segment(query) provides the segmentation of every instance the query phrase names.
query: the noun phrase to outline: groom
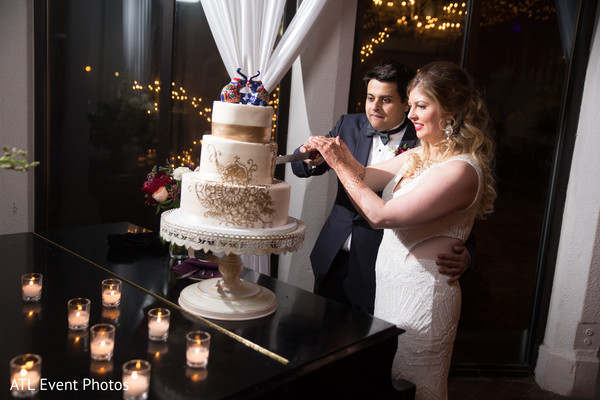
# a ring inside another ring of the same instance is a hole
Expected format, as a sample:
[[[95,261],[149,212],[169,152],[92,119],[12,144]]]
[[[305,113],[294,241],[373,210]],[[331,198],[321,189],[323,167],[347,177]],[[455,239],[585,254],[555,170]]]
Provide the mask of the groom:
[[[338,190],[333,208],[319,235],[310,257],[315,280],[314,292],[370,314],[374,313],[375,285],[375,262],[384,230],[374,229],[355,210],[338,179]],[[365,75],[364,80],[367,85],[367,94],[364,113],[343,115],[327,136],[332,137],[339,136],[346,144],[356,159],[364,165],[372,165],[389,159],[407,149],[417,146],[417,138],[414,127],[405,115],[408,110],[407,86],[414,73],[403,65],[392,61],[384,61],[373,66]],[[470,261],[470,252],[463,246],[456,246],[453,254],[442,254],[438,256],[439,271],[454,280],[461,276]],[[314,159],[292,162],[292,172],[299,177],[320,176],[330,169],[321,156]],[[302,145],[294,153],[305,152]]]

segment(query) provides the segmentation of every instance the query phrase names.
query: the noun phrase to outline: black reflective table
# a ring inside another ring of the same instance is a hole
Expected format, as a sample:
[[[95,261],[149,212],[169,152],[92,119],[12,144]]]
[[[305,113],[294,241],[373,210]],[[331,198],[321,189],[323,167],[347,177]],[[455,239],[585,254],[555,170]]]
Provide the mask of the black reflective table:
[[[255,320],[230,322],[203,319],[182,311],[177,302],[180,290],[194,282],[183,279],[177,281],[169,270],[170,258],[164,250],[125,250],[108,247],[107,235],[140,232],[141,228],[126,223],[77,228],[55,232],[17,234],[0,236],[0,249],[3,308],[5,312],[1,357],[6,378],[10,357],[27,352],[40,354],[43,359],[42,376],[49,382],[79,381],[79,390],[50,390],[48,385],[37,397],[45,399],[81,398],[100,399],[122,398],[122,391],[107,389],[107,384],[121,381],[121,366],[127,360],[141,358],[152,362],[151,399],[298,398],[309,396],[346,396],[350,398],[406,398],[393,390],[389,373],[400,329],[389,323],[351,309],[270,277],[245,269],[242,277],[267,287],[277,295],[278,309],[273,315]],[[89,336],[68,330],[66,302],[71,297],[89,297],[92,302],[91,324],[102,322],[114,323],[118,327],[114,360],[107,365],[89,360]],[[209,366],[204,370],[187,368],[185,362],[185,333],[196,329],[208,330],[213,336]],[[147,340],[146,310],[158,306],[169,308],[172,312],[169,339],[162,344]],[[44,276],[43,296],[39,303],[25,303],[21,300],[20,275],[26,272],[41,272]],[[123,297],[119,309],[113,310],[102,307],[100,283],[103,279],[116,276],[124,281]],[[98,383],[84,394],[83,383]]]

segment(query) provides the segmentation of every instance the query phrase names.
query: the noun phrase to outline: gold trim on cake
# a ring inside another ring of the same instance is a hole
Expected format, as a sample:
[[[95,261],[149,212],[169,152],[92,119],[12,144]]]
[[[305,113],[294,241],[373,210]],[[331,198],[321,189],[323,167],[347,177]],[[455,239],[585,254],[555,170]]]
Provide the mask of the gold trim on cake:
[[[266,143],[271,141],[271,127],[255,127],[231,124],[217,123],[213,121],[212,124],[212,135],[218,137],[246,142],[261,143]]]

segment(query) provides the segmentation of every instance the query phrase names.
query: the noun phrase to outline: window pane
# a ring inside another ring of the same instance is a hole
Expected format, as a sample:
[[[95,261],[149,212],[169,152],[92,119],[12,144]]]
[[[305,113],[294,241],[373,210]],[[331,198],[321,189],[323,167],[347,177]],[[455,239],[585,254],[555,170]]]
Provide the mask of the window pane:
[[[171,162],[177,166],[185,164],[195,168],[199,165],[201,139],[202,135],[211,131],[211,124],[210,120],[213,101],[219,100],[221,90],[230,80],[215,43],[202,7],[200,2],[184,2],[178,1],[176,5],[173,62],[172,103],[171,126],[171,141],[170,148]]]
[[[464,26],[467,14],[467,6],[465,2],[455,3],[439,0],[387,1],[383,0],[371,0],[359,2],[364,8],[364,12],[358,14],[363,16],[362,27],[356,38],[360,53],[355,59],[354,71],[355,77],[352,83],[350,109],[354,112],[364,112],[365,87],[362,83],[362,77],[372,64],[383,59],[392,58],[413,69],[417,68],[433,60],[442,59],[459,62],[461,56]]]
[[[529,2],[517,2],[513,5],[488,0],[483,2],[476,46],[469,58],[473,62],[467,66],[481,86],[485,88],[489,107],[496,126],[498,196],[493,214],[485,221],[477,222],[474,229],[478,240],[476,264],[462,282],[463,304],[460,327],[455,347],[454,362],[522,363],[526,361],[526,347],[534,299],[535,279],[553,156],[559,132],[559,121],[568,54],[564,54],[554,0],[540,0]]]
[[[48,20],[49,139],[50,155],[47,165],[43,166],[48,172],[48,229],[105,222],[130,221],[143,225],[154,218],[154,210],[144,204],[144,196],[140,189],[155,153],[157,132],[157,117],[154,94],[147,86],[157,74],[159,54],[157,50],[161,32],[162,1],[141,2],[129,0],[106,2],[58,1],[48,2]]]

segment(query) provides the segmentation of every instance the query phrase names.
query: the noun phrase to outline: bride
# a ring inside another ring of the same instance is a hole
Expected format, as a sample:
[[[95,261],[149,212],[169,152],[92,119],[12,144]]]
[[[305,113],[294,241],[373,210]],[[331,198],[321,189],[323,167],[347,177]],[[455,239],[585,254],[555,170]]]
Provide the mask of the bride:
[[[374,228],[384,228],[384,236],[377,256],[375,316],[392,322],[406,331],[399,336],[397,350],[392,369],[392,377],[406,379],[417,386],[417,399],[447,399],[447,382],[452,350],[460,313],[461,294],[458,281],[450,283],[438,271],[435,262],[438,253],[451,252],[454,245],[464,243],[472,228],[474,219],[492,212],[496,195],[492,173],[494,147],[491,137],[491,122],[487,110],[468,73],[452,62],[435,62],[422,67],[408,86],[409,108],[408,118],[413,122],[421,145],[388,161],[365,168],[353,158],[347,147],[339,138],[311,137],[304,146],[305,151],[319,151],[331,168],[335,171],[356,208]],[[381,199],[376,193],[384,190]]]

